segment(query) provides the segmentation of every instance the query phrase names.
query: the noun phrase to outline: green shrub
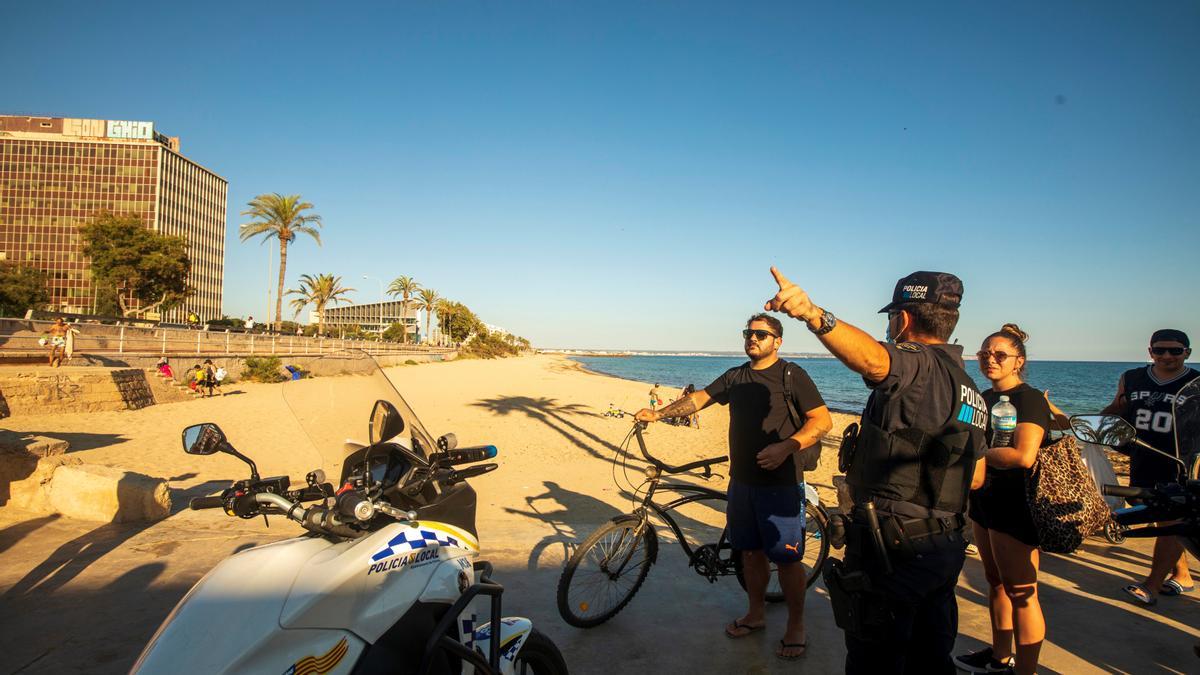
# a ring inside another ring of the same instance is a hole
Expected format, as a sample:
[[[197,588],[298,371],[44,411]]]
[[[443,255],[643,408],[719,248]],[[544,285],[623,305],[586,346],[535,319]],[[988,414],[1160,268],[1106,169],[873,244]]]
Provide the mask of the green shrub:
[[[405,361],[405,365],[420,365],[415,361],[411,359],[409,359]]]
[[[244,380],[257,382],[279,382],[287,379],[283,374],[282,363],[280,357],[248,357],[245,361],[243,370],[241,375]]]

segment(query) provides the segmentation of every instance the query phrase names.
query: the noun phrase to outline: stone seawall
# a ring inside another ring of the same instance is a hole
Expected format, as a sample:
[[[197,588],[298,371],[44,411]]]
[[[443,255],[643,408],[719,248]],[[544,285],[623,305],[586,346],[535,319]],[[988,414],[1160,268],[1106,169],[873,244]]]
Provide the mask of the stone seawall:
[[[66,367],[54,369],[44,368],[0,370],[0,416],[124,410],[140,409],[156,403],[144,370],[82,367]]]

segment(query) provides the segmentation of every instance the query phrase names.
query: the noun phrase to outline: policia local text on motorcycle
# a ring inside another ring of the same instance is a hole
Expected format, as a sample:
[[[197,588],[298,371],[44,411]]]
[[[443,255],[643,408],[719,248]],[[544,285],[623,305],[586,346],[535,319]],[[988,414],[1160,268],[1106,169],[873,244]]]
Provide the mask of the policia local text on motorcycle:
[[[879,311],[888,313],[887,345],[814,304],[805,292],[772,267],[779,291],[764,307],[804,321],[830,352],[864,379],[871,392],[858,429],[853,424],[844,437],[839,461],[856,504],[846,524],[846,560],[828,562],[824,574],[838,626],[845,631],[846,673],[955,673],[951,653],[957,633],[956,583],[965,559],[963,534],[968,491],[983,483],[987,409],[982,397],[963,365],[960,346],[946,344],[958,321],[963,289],[960,279],[950,273],[917,271],[897,281],[891,303]]]

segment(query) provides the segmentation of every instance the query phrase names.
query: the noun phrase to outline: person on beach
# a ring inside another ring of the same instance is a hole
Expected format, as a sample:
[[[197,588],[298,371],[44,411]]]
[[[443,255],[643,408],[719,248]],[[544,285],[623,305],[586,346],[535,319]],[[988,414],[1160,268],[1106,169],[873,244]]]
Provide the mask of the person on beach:
[[[1045,636],[1045,624],[1037,591],[1039,560],[1038,535],[1026,501],[1026,481],[1040,449],[1052,443],[1049,432],[1054,424],[1048,396],[1024,383],[1027,334],[1011,322],[986,338],[977,354],[980,370],[993,386],[981,393],[989,411],[1004,394],[1017,410],[1017,426],[1010,445],[989,448],[986,453],[986,477],[984,485],[970,494],[970,517],[974,524],[974,536],[990,591],[991,647],[955,657],[955,663],[961,669],[974,673],[994,673],[1013,672],[1029,675],[1035,673],[1040,649]],[[994,434],[989,417],[988,439]]]
[[[1119,415],[1135,427],[1138,439],[1169,455],[1178,455],[1173,425],[1173,407],[1175,394],[1200,374],[1185,364],[1191,353],[1189,337],[1182,330],[1162,329],[1151,334],[1149,351],[1153,364],[1125,371],[1119,379],[1114,400],[1101,412]],[[1194,587],[1183,546],[1175,536],[1156,537],[1149,573],[1141,582],[1127,585],[1122,589],[1133,601],[1145,605],[1155,605],[1159,595],[1176,596],[1193,591]],[[1130,464],[1130,486],[1150,488],[1161,482],[1174,482],[1179,479],[1181,466],[1169,458],[1134,446]]]
[[[165,357],[161,357],[155,366],[160,374],[161,375],[168,378],[174,379],[174,375],[173,370],[169,363],[168,359]]]
[[[188,370],[188,386],[193,391],[198,391],[203,377],[203,369],[200,364],[195,364]]]
[[[649,392],[649,408],[653,410],[662,405],[660,384],[656,382]]]
[[[984,483],[986,405],[961,360],[962,346],[946,344],[958,322],[963,287],[959,278],[950,273],[917,271],[898,280],[890,303],[879,312],[887,314],[887,343],[880,342],[813,303],[806,292],[771,267],[778,291],[763,307],[802,321],[831,353],[860,376],[872,391],[862,415],[860,430],[844,439],[842,461],[848,465],[846,482],[855,505],[847,515],[844,561],[828,561],[824,575],[838,625],[844,630],[847,653],[844,671],[854,674],[902,673],[921,674],[956,672],[951,654],[959,626],[955,589],[965,558],[963,533],[968,490]]]
[[[255,322],[253,316],[249,316],[244,323],[244,330],[247,332],[252,332],[255,326]]]
[[[697,412],[686,418],[686,425],[696,429],[699,429],[699,413]],[[684,388],[679,398],[681,399],[689,396],[696,391],[694,384],[689,383]]]
[[[216,369],[211,359],[206,359],[203,363],[203,370],[200,383],[201,387],[207,390],[206,397],[212,397],[217,384],[216,375]]]
[[[736,640],[765,628],[765,596],[770,577],[770,563],[775,562],[788,609],[787,625],[775,651],[778,658],[791,661],[805,655],[807,638],[803,615],[807,576],[802,562],[805,542],[805,510],[802,486],[797,486],[796,454],[815,446],[832,427],[832,418],[814,383],[803,369],[778,357],[783,331],[780,321],[768,314],[756,314],[749,319],[743,332],[744,350],[750,361],[727,371],[704,389],[698,390],[660,410],[642,409],[635,417],[642,422],[689,416],[714,403],[730,405],[729,444],[730,466],[727,512],[728,541],[742,556],[749,610],[724,628],[726,636]],[[794,420],[788,400],[794,403],[801,420]]]
[[[62,317],[58,317],[47,329],[47,336],[44,340],[43,344],[48,345],[50,349],[48,365],[52,367],[61,367],[63,358],[66,353],[67,344],[71,329],[65,322]]]

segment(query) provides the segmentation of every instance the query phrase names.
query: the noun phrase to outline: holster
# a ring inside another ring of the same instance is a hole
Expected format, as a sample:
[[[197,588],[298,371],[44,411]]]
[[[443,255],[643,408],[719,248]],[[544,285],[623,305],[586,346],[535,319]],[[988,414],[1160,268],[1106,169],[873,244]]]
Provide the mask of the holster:
[[[830,559],[824,567],[823,578],[830,597],[836,625],[848,633],[861,638],[877,635],[895,620],[889,596],[874,589],[869,575],[861,570],[849,570],[840,559]]]
[[[847,472],[854,455],[859,429],[859,423],[851,423],[844,430],[839,448],[838,459],[838,465],[839,471],[843,474]]]

